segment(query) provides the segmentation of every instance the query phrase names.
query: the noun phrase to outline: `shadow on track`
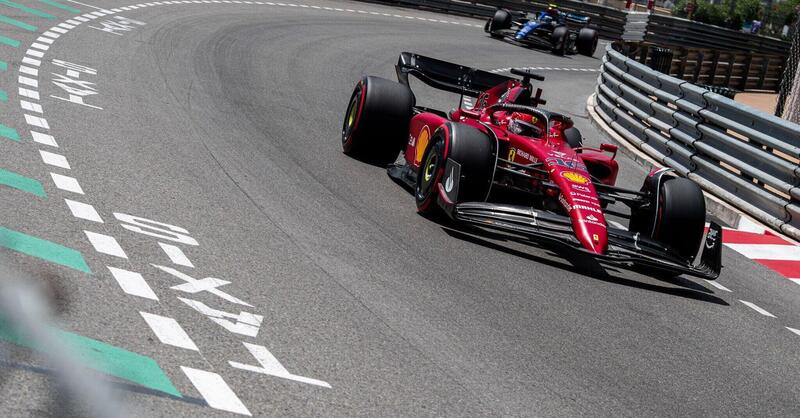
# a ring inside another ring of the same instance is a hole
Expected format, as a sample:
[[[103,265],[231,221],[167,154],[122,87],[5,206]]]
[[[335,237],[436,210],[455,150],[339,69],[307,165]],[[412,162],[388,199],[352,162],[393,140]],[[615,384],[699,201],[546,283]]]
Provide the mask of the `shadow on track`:
[[[433,221],[439,223],[443,231],[452,237],[534,262],[565,270],[569,270],[604,282],[681,297],[726,306],[730,306],[726,301],[713,295],[710,290],[696,283],[680,277],[669,279],[653,277],[653,279],[681,287],[670,287],[647,283],[610,275],[609,271],[619,272],[615,269],[604,267],[595,259],[590,256],[563,249],[544,247],[534,242],[523,240],[514,240],[504,235],[482,230],[475,228],[463,228],[459,225],[455,225],[442,219],[429,219]],[[487,239],[518,242],[523,244],[551,250],[564,258],[566,262],[560,262],[536,256],[530,253],[511,248]]]

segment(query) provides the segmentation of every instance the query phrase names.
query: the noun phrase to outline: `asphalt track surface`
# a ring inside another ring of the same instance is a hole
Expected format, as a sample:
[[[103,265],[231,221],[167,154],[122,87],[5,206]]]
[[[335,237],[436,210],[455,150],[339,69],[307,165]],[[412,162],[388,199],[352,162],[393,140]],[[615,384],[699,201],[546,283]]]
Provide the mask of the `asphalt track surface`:
[[[354,83],[364,73],[392,78],[398,53],[410,51],[485,69],[525,66],[596,70],[599,58],[563,57],[519,48],[487,38],[475,20],[356,2],[309,0],[305,7],[234,4],[157,5],[118,13],[146,24],[116,35],[90,28],[91,21],[68,31],[51,45],[39,66],[39,102],[59,149],[32,142],[18,95],[18,70],[26,48],[39,35],[11,28],[3,32],[22,41],[20,48],[2,50],[9,67],[0,77],[10,99],[3,105],[3,124],[18,130],[22,140],[1,142],[3,168],[42,181],[47,198],[31,198],[17,190],[3,189],[3,226],[80,250],[93,273],[89,275],[32,257],[8,251],[7,263],[53,289],[59,327],[153,358],[184,397],[176,398],[97,373],[136,414],[163,416],[225,415],[224,408],[213,408],[180,367],[216,372],[252,415],[399,416],[633,416],[732,415],[795,416],[799,414],[800,338],[784,327],[800,327],[798,287],[726,248],[721,282],[731,293],[699,280],[662,281],[629,271],[602,268],[568,254],[465,233],[416,215],[413,198],[386,176],[384,169],[352,160],[340,152],[341,119]],[[83,411],[55,392],[53,373],[41,355],[5,342],[0,345],[9,355],[3,364],[0,406],[5,415],[59,415]],[[547,108],[571,114],[592,145],[602,140],[586,120],[585,101],[594,88],[597,72],[543,70]],[[190,298],[233,314],[243,311],[264,316],[255,337],[232,333],[177,299]],[[186,228],[199,245],[184,245],[124,229],[112,213],[130,214]],[[97,74],[79,73],[98,93],[84,98],[93,108],[53,98],[68,95],[52,81],[65,71],[54,58],[93,68]],[[259,366],[242,342],[264,346],[290,373],[328,382],[330,388],[232,367],[229,361]],[[219,288],[253,306],[236,305],[208,292],[189,293],[170,288],[184,282],[152,265],[170,266],[197,279],[213,277],[231,282]],[[139,312],[173,318],[197,346],[197,351],[160,342]],[[106,265],[141,273],[159,300],[132,296],[122,291]],[[115,237],[128,259],[95,251],[84,229]],[[32,0],[21,3],[55,14],[57,21],[4,11],[44,29],[74,15]],[[63,198],[91,204],[105,223],[73,217]],[[646,173],[621,156],[621,185],[637,187]],[[79,180],[84,196],[55,188],[49,172],[65,173]],[[446,109],[455,106],[455,98],[420,88],[421,102]],[[172,264],[157,242],[179,245],[194,267]],[[57,152],[69,159],[69,171],[42,164],[38,149]],[[778,318],[761,315],[739,300],[751,301]],[[98,0],[94,6],[108,9],[131,4]],[[95,10],[85,5],[63,2],[89,13]]]

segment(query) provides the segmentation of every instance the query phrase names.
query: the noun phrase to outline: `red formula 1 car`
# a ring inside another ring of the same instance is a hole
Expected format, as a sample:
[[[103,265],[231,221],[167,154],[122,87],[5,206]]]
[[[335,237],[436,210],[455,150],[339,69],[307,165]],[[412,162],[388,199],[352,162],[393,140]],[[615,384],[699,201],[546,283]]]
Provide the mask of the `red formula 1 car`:
[[[403,52],[396,67],[399,83],[369,75],[359,81],[352,95],[343,124],[342,139],[343,150],[348,155],[373,162],[388,164],[396,160],[399,152],[404,151],[402,162],[389,165],[390,176],[413,191],[419,213],[442,211],[455,221],[497,231],[525,240],[555,242],[588,254],[610,264],[643,267],[650,271],[671,275],[686,274],[708,279],[718,278],[721,267],[722,230],[715,222],[706,227],[705,203],[701,189],[690,180],[676,176],[668,169],[655,170],[646,177],[641,190],[626,190],[615,186],[618,169],[615,144],[603,144],[598,148],[583,147],[581,136],[568,116],[540,109],[542,89],[533,89],[531,79],[542,81],[544,77],[522,70],[511,70],[517,78],[487,72],[410,53]],[[476,98],[473,108],[458,108],[448,113],[419,106],[409,86],[409,74],[434,88]],[[628,219],[628,228],[609,226],[607,214]],[[623,211],[611,209],[616,204],[628,207]]]

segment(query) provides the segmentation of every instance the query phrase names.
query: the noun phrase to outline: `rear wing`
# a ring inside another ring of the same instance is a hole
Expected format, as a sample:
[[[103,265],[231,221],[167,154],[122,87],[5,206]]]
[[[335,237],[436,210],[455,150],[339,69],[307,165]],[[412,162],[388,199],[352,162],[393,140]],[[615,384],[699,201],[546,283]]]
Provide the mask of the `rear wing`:
[[[592,19],[588,16],[580,15],[571,13],[566,14],[566,21],[569,23],[588,25]]]
[[[396,66],[398,81],[408,87],[408,74],[412,75],[431,87],[454,93],[473,97],[477,97],[484,91],[508,81],[517,79],[510,77],[472,68],[444,61],[407,52],[402,52]]]

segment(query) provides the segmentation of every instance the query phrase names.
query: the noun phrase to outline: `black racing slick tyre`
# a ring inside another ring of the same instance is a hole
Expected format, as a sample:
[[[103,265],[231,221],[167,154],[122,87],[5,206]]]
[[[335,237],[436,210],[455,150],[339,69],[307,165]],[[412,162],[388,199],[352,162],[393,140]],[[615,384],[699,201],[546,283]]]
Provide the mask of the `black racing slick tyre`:
[[[342,147],[345,154],[362,160],[379,164],[387,164],[392,163],[408,139],[408,127],[413,113],[414,97],[408,86],[389,80],[367,75],[358,82],[350,99],[343,123],[342,132]]]
[[[512,16],[507,10],[503,9],[498,9],[488,23],[487,32],[493,37],[501,37],[498,35],[493,34],[493,32],[498,30],[507,29],[511,27],[512,20]]]
[[[671,248],[686,259],[691,260],[696,254],[699,248],[700,242],[704,233],[706,214],[705,202],[702,191],[697,184],[687,178],[671,178],[662,183],[658,201],[655,227],[653,233],[653,238]]]
[[[599,37],[597,31],[593,29],[589,28],[583,28],[579,31],[576,43],[576,48],[578,53],[582,55],[590,57],[594,55],[598,42]]]
[[[567,47],[569,32],[567,26],[559,26],[553,29],[551,36],[552,52],[557,55],[561,56],[565,55]]]
[[[436,202],[439,192],[438,184],[444,180],[447,160],[451,159],[460,165],[460,174],[457,180],[458,202],[466,202],[485,201],[490,191],[496,162],[496,142],[486,134],[471,126],[452,122],[448,122],[436,130],[429,145],[424,153],[417,177],[414,195],[419,213],[428,214],[439,210]]]

